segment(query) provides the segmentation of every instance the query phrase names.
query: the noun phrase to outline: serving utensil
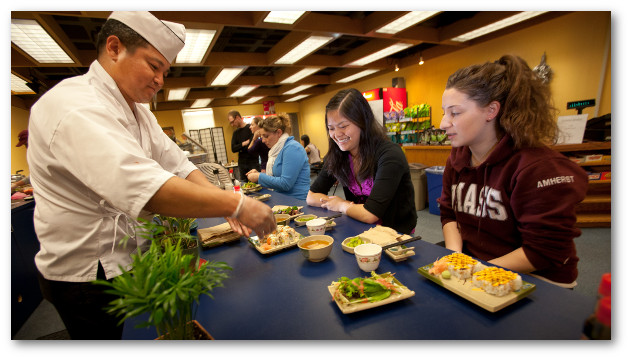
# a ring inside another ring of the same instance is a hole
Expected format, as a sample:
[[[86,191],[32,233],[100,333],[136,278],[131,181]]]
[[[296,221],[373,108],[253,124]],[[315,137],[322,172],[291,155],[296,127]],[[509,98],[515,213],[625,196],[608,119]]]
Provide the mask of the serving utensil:
[[[421,236],[417,236],[415,237],[397,242],[389,244],[382,246],[383,251],[384,250],[394,247],[409,243],[414,241],[422,239],[422,237]]]
[[[342,216],[342,213],[337,213],[337,214],[327,217],[319,217],[327,221],[332,219],[337,218]]]

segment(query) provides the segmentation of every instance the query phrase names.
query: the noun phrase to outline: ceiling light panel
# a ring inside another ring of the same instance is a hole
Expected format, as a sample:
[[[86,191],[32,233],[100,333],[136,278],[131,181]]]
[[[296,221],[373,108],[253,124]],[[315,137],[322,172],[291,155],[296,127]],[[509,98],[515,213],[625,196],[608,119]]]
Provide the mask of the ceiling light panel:
[[[194,101],[191,107],[194,108],[198,108],[205,107],[213,100],[211,99],[205,98],[207,99],[198,99]]]
[[[434,15],[439,13],[441,11],[412,11],[375,31],[378,33],[382,33],[393,34],[397,33],[414,25]]]
[[[33,93],[35,92],[26,85],[26,81],[18,76],[11,74],[11,91],[15,93]]]
[[[329,42],[335,38],[331,36],[311,36],[298,45],[283,56],[274,63],[277,64],[293,64],[295,63],[304,57],[312,53]]]
[[[321,70],[321,68],[304,68],[293,75],[281,81],[280,83],[285,84],[289,84],[294,83]]]
[[[286,102],[290,102],[297,101],[304,98],[309,96],[308,94],[304,94],[302,95],[298,95],[286,100]]]
[[[190,88],[178,88],[176,89],[172,89],[168,90],[168,94],[167,101],[173,101],[184,100],[189,92]]]
[[[216,77],[211,84],[211,86],[225,86],[229,84],[245,70],[245,68],[224,68]]]
[[[266,18],[262,21],[271,23],[292,24],[300,17],[304,14],[305,11],[270,11]]]
[[[75,63],[67,54],[35,20],[25,19],[11,19],[11,41],[39,63]]]
[[[248,85],[244,85],[246,86],[241,86],[240,88],[230,95],[230,97],[239,97],[244,96],[259,86]]]
[[[379,71],[378,69],[369,69],[360,72],[356,74],[346,77],[336,81],[338,83],[345,83],[350,82],[359,78],[361,78],[370,75]]]
[[[463,42],[476,38],[501,29],[506,27],[526,20],[542,14],[548,11],[526,11],[485,26],[464,34],[451,39],[452,41]]]
[[[413,46],[413,44],[405,43],[397,43],[367,56],[357,60],[348,65],[355,66],[362,66],[370,63],[385,57],[403,50]]]
[[[301,85],[294,88],[283,93],[284,94],[286,95],[299,93],[300,92],[304,90],[312,87],[316,85],[314,84],[309,84],[305,85]]]
[[[252,97],[247,100],[242,102],[241,104],[252,104],[264,98],[264,96],[260,96],[256,97]]]
[[[216,30],[192,29],[186,29],[186,38],[185,45],[181,51],[179,52],[175,62],[179,64],[184,63],[192,63],[199,64],[203,59],[216,33]]]

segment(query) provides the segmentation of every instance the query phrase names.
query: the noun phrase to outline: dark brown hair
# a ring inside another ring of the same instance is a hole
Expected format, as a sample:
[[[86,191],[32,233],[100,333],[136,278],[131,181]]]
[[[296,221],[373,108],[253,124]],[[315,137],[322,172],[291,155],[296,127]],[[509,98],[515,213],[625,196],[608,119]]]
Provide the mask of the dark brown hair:
[[[553,144],[557,141],[558,129],[555,117],[557,112],[551,101],[551,92],[548,86],[533,72],[522,58],[512,55],[504,55],[497,61],[465,67],[455,72],[447,80],[446,89],[453,88],[464,93],[481,107],[489,105],[493,101],[500,102],[500,109],[497,115],[497,131],[499,135],[507,134],[512,137],[516,149],[527,147],[537,147]]]
[[[148,47],[149,43],[138,33],[120,21],[113,19],[108,19],[100,30],[97,39],[97,58],[101,54],[105,46],[108,37],[113,35],[118,37],[120,41],[125,47],[130,54],[133,54],[138,47]]]
[[[360,128],[359,152],[360,164],[359,168],[354,170],[357,182],[361,182],[373,176],[375,172],[376,164],[373,159],[377,148],[382,141],[388,140],[385,133],[383,125],[376,121],[372,110],[367,101],[358,90],[352,88],[339,91],[336,95],[334,95],[326,106],[325,121],[327,126],[328,112],[338,110],[340,115],[344,117]],[[349,157],[347,152],[341,151],[333,139],[329,136],[329,150],[325,156],[324,165],[326,170],[335,176],[340,183],[344,186],[348,186],[351,174]]]

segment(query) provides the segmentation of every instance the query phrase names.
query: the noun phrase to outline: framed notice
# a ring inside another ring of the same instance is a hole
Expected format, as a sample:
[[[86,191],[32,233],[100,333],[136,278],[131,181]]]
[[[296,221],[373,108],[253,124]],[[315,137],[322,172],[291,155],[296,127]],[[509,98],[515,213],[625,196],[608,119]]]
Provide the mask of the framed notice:
[[[557,122],[559,130],[558,144],[578,144],[582,143],[586,125],[588,114],[578,114],[580,115],[559,116]]]

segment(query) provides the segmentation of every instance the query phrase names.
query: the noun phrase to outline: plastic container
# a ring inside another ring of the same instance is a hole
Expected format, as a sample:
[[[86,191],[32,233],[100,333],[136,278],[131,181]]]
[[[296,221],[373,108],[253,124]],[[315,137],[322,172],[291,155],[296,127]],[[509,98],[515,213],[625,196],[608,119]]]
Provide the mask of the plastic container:
[[[425,169],[427,180],[428,193],[429,211],[431,214],[440,215],[440,210],[437,201],[440,197],[442,193],[442,180],[445,167],[443,166],[433,166]]]
[[[424,170],[429,166],[419,163],[410,163],[409,165],[411,178],[414,188],[414,196],[416,211],[424,210],[426,208],[427,196],[427,176]]]

